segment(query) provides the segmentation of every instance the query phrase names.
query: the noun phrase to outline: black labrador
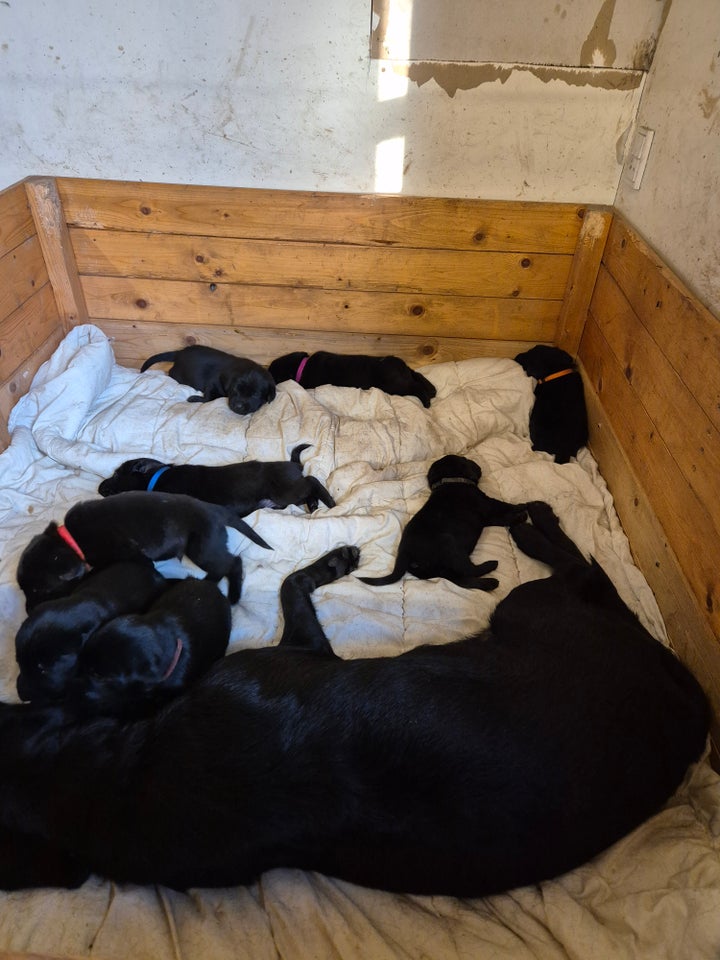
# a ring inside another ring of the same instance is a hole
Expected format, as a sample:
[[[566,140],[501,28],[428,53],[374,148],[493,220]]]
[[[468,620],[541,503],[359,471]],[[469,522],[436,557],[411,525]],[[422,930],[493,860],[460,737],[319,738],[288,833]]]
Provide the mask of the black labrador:
[[[242,559],[228,551],[226,526],[231,526],[264,548],[272,549],[249,525],[225,508],[184,495],[132,491],[104,499],[83,501],[70,508],[62,525],[52,524],[32,539],[21,555],[17,570],[17,582],[25,594],[28,613],[38,603],[68,594],[77,580],[91,568],[106,566],[119,560],[135,560],[146,558],[155,561],[186,556],[206,572],[207,578],[215,582],[227,577],[230,603],[239,601],[242,581]]]
[[[20,699],[41,702],[63,698],[76,674],[78,655],[92,633],[114,618],[126,614],[144,611],[167,586],[167,582],[149,561],[142,562],[124,561],[89,573],[74,583],[70,595],[38,604],[19,628],[15,640],[16,659],[20,669],[17,681],[17,691]]]
[[[230,410],[241,415],[250,414],[275,398],[276,392],[275,382],[268,370],[249,358],[239,357],[214,348],[201,345],[193,345],[177,350],[160,353],[150,357],[141,365],[141,372],[145,372],[153,364],[166,361],[174,362],[167,374],[179,383],[188,385],[200,391],[201,395],[188,397],[189,402],[207,402],[226,396]]]
[[[421,374],[411,368],[400,358],[393,356],[348,355],[321,351],[310,354],[302,352],[290,353],[272,361],[268,368],[276,383],[288,380],[294,380],[309,389],[326,384],[364,389],[375,387],[389,394],[416,396],[426,408],[437,393],[435,386]]]
[[[179,889],[247,884],[276,866],[311,870],[375,888],[408,893],[480,897],[557,876],[589,860],[661,809],[704,748],[709,720],[707,700],[691,673],[638,623],[597,563],[586,561],[560,529],[550,508],[528,506],[533,523],[511,527],[520,548],[555,568],[551,577],[517,586],[497,607],[487,630],[453,643],[420,647],[395,657],[345,660],[335,656],[314,612],[311,591],[348,573],[358,564],[358,549],[343,546],[287,578],[280,590],[285,626],[279,647],[243,650],[224,657],[186,691],[148,717],[130,723],[111,716],[83,720],[67,706],[0,705],[0,888],[78,884],[93,872],[123,883],[162,884]]]
[[[557,463],[566,463],[588,442],[588,419],[581,376],[570,354],[558,348],[544,345],[538,345],[514,357],[528,375],[537,381],[534,391],[534,404],[530,415],[529,430],[533,449],[553,454]]]
[[[237,516],[244,516],[263,506],[280,510],[291,504],[306,505],[312,513],[321,501],[328,507],[335,507],[335,501],[320,481],[314,477],[304,475],[299,455],[311,445],[302,443],[292,450],[290,461],[276,461],[266,462],[254,460],[219,466],[165,464],[154,459],[144,458],[129,460],[120,465],[111,476],[100,483],[97,491],[104,497],[131,490],[158,490],[170,493],[188,494],[202,500],[231,507]]]
[[[91,635],[80,651],[72,695],[80,697],[99,712],[128,713],[154,703],[158,698],[176,694],[206,672],[212,664],[226,654],[231,628],[231,609],[228,601],[213,582],[192,578],[166,582],[166,588],[144,613],[129,613],[111,620]]]
[[[402,534],[394,567],[388,575],[381,577],[359,577],[363,582],[374,585],[384,585],[396,582],[407,572],[420,579],[444,578],[462,587],[490,591],[498,586],[497,579],[484,576],[498,567],[496,560],[474,565],[470,558],[484,527],[496,525],[506,526],[525,518],[525,504],[515,505],[491,498],[477,487],[482,470],[474,461],[458,455],[448,455],[432,463],[428,473],[428,482],[431,492],[429,499],[408,523]]]

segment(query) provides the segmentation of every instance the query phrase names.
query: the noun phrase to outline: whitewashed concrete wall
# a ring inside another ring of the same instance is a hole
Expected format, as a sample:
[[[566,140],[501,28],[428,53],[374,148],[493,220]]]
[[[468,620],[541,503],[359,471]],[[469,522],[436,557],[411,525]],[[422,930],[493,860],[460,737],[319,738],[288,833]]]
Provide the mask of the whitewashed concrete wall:
[[[3,0],[0,4],[0,188],[31,173],[198,183],[365,192],[380,191],[511,199],[612,203],[620,175],[626,134],[636,113],[645,73],[629,70],[564,69],[497,64],[397,65],[368,59],[372,0],[266,0],[208,0],[203,4],[185,2],[84,0]]]
[[[647,81],[638,116],[638,123],[654,130],[654,138],[641,188],[635,191],[623,177],[617,197],[617,207],[716,315],[720,318],[720,4],[715,0],[677,0],[671,6]]]

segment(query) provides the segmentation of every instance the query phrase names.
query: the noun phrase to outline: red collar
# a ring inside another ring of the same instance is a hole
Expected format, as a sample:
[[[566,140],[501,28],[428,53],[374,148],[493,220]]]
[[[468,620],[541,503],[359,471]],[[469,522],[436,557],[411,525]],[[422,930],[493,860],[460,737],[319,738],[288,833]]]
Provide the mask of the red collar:
[[[65,525],[61,525],[57,527],[57,532],[60,537],[73,551],[83,562],[89,571],[90,567],[83,552],[75,540],[70,533]]]
[[[537,383],[539,384],[543,384],[548,382],[575,372],[573,368],[567,368],[560,371],[556,372],[538,380]]]
[[[170,677],[177,665],[183,648],[183,643],[181,638],[177,636],[175,652],[172,659],[160,682],[167,680]]]

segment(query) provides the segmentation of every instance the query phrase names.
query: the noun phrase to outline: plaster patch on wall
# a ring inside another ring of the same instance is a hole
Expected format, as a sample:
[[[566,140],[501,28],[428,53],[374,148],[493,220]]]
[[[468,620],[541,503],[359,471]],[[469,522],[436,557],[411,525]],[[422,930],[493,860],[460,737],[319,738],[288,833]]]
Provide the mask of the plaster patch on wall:
[[[604,0],[603,4],[585,42],[581,48],[580,63],[608,67],[613,65],[617,56],[616,44],[610,38],[610,33],[616,0]]]
[[[703,88],[701,95],[700,109],[705,119],[709,119],[715,111],[720,100],[720,96],[711,97],[707,89]]]
[[[415,61],[405,64],[395,63],[392,68],[420,86],[433,79],[452,99],[459,89],[467,90],[498,81],[503,85],[516,72],[530,73],[543,82],[560,81],[573,86],[625,91],[638,88],[642,81],[642,72],[621,70],[586,68],[568,68],[537,66],[521,64],[467,63],[432,61]]]

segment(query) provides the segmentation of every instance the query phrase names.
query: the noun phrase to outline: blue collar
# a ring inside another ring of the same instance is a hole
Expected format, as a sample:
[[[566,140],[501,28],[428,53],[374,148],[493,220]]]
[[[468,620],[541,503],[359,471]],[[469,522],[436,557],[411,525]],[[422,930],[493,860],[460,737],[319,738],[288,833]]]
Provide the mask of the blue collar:
[[[160,476],[170,469],[169,465],[160,468],[154,473],[149,482],[146,488],[148,492],[153,490]]]

